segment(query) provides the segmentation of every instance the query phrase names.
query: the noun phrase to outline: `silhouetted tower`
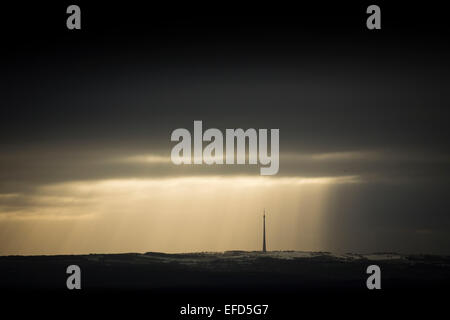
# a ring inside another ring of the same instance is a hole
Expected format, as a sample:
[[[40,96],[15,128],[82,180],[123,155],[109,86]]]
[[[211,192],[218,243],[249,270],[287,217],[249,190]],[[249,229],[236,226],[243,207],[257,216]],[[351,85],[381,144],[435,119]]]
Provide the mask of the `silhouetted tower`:
[[[264,208],[263,221],[263,247],[262,252],[266,252],[266,239],[265,222],[265,210]]]

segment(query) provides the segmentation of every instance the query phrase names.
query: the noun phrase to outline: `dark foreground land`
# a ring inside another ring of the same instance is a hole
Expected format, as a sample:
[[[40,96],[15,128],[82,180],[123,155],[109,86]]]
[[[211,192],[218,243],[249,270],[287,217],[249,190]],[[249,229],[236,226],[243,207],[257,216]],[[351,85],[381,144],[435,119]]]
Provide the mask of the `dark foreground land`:
[[[171,319],[186,319],[208,318],[200,315],[192,316],[180,315],[180,308],[188,304],[198,306],[212,306],[222,310],[225,304],[270,304],[266,315],[253,315],[247,318],[263,318],[280,319],[288,316],[298,318],[303,317],[311,312],[317,316],[345,316],[351,318],[406,316],[421,315],[428,317],[439,312],[444,312],[448,303],[450,279],[450,256],[379,254],[367,255],[294,252],[272,252],[266,253],[234,251],[222,253],[165,254],[159,253],[56,256],[16,256],[0,257],[0,288],[5,296],[2,306],[11,307],[18,312],[35,316],[41,313],[50,317],[62,315],[59,310],[68,310],[71,315],[83,316],[136,315],[147,314],[148,318]],[[81,268],[82,290],[68,290],[66,286],[66,267],[74,264]],[[381,267],[381,290],[368,290],[366,286],[366,268],[373,263]],[[234,318],[221,313],[216,313],[210,318]]]

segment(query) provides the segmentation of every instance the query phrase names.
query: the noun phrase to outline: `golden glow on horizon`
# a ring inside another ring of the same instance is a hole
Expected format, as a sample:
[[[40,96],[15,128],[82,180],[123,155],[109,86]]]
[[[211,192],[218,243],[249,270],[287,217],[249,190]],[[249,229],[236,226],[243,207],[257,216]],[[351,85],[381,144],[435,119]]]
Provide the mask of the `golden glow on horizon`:
[[[72,182],[42,186],[32,195],[27,198],[24,206],[6,211],[0,205],[0,254],[40,254],[138,252],[153,251],[176,252],[241,250],[260,250],[261,240],[261,219],[263,207],[268,211],[267,218],[268,248],[272,250],[298,249],[303,250],[320,250],[322,245],[322,220],[326,211],[327,197],[334,185],[345,183],[358,183],[358,176],[308,178],[296,177],[226,176],[154,178],[153,179],[122,179]],[[2,196],[12,198],[22,195],[10,194]]]

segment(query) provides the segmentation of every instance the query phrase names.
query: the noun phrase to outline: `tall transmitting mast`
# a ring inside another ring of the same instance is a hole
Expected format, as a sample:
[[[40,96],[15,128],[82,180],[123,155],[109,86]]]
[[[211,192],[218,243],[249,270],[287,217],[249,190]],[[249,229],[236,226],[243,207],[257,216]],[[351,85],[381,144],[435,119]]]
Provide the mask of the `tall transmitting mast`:
[[[263,221],[263,247],[262,252],[266,252],[266,239],[265,222],[265,210],[264,208]]]

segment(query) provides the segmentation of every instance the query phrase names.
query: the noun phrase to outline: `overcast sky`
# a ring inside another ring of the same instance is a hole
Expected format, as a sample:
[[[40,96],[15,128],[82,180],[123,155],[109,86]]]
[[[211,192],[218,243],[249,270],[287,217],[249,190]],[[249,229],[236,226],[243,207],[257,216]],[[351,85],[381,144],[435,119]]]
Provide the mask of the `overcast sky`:
[[[264,208],[268,209],[268,246],[270,250],[384,251],[450,253],[450,179],[449,78],[448,47],[442,43],[441,35],[390,33],[375,37],[345,29],[330,34],[322,29],[279,27],[258,20],[258,24],[224,31],[223,27],[187,24],[129,29],[84,33],[71,43],[63,32],[23,44],[14,39],[2,60],[0,141],[0,254],[18,254],[147,251],[259,250],[261,243],[261,215]],[[170,162],[171,132],[178,127],[193,130],[193,120],[203,120],[203,128],[280,128],[280,169],[277,176],[261,178],[258,166],[176,166]]]

